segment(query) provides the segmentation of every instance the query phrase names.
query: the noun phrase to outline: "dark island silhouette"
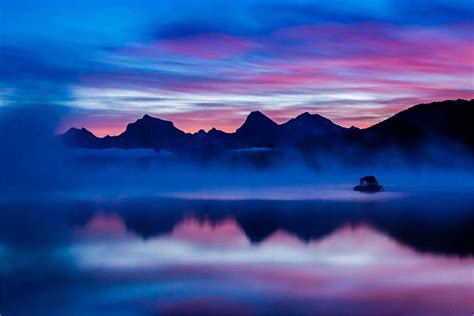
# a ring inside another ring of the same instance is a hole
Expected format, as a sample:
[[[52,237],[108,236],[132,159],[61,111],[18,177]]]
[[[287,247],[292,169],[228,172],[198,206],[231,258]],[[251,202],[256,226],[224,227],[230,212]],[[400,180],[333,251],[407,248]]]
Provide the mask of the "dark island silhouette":
[[[122,149],[147,148],[156,150],[183,153],[189,152],[214,153],[229,150],[257,149],[280,150],[293,149],[305,153],[322,151],[340,154],[349,150],[354,153],[362,151],[363,155],[351,155],[351,159],[363,156],[368,152],[389,148],[396,148],[406,153],[413,154],[421,147],[434,144],[454,144],[474,153],[474,128],[472,122],[474,115],[474,100],[463,100],[459,99],[416,105],[368,128],[363,129],[342,127],[317,114],[304,113],[282,124],[276,123],[259,111],[251,112],[243,124],[233,133],[227,133],[214,128],[206,132],[202,130],[194,134],[186,133],[176,128],[172,122],[145,115],[133,123],[128,124],[124,132],[116,136],[97,137],[85,128],[71,128],[65,133],[58,136],[66,146],[74,148],[90,148],[97,149],[118,148]]]

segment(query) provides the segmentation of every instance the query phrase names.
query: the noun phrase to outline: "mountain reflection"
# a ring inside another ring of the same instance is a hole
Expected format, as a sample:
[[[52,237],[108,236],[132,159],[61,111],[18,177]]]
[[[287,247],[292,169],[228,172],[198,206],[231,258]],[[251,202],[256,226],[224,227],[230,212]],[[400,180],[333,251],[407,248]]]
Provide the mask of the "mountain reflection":
[[[174,227],[187,218],[193,218],[198,222],[206,221],[215,226],[228,219],[233,219],[252,243],[260,243],[278,231],[284,231],[306,242],[323,238],[342,226],[349,225],[367,224],[389,235],[408,246],[420,251],[459,255],[472,255],[474,251],[472,240],[473,222],[474,216],[469,199],[455,200],[450,199],[433,203],[423,198],[413,198],[405,201],[339,201],[266,201],[260,200],[240,201],[190,200],[159,199],[143,202],[143,200],[123,200],[116,204],[101,205],[100,208],[103,212],[116,214],[122,218],[127,229],[146,239],[155,236],[171,233]],[[448,202],[452,207],[445,207]],[[451,209],[447,214],[446,209]]]
[[[432,196],[413,194],[399,199],[315,200],[302,201],[165,199],[161,198],[67,200],[2,203],[0,227],[0,306],[5,314],[20,315],[109,315],[335,315],[413,315],[414,308],[428,315],[462,315],[472,311],[470,274],[473,262],[472,227],[474,215],[472,211],[473,198],[459,194]]]
[[[343,226],[365,224],[389,235],[400,242],[418,251],[464,256],[474,254],[474,247],[472,240],[474,217],[472,210],[473,198],[458,193],[434,199],[424,195],[416,195],[400,199],[389,200],[293,201],[249,200],[206,200],[149,198],[71,202],[44,202],[4,205],[4,219],[0,224],[0,237],[7,242],[14,236],[12,242],[19,243],[23,242],[29,246],[39,243],[50,241],[56,243],[67,237],[69,227],[80,227],[86,225],[97,213],[114,214],[121,218],[127,230],[136,234],[145,239],[171,233],[175,227],[188,218],[192,218],[199,222],[207,222],[215,226],[224,221],[233,219],[251,243],[260,243],[279,230],[283,231],[305,242],[321,239]]]

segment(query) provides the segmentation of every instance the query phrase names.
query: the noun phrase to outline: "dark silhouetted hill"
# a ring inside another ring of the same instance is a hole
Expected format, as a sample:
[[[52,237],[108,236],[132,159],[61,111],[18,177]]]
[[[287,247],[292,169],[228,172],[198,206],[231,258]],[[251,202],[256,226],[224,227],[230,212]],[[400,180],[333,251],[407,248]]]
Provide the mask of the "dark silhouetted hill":
[[[152,148],[161,149],[165,148],[172,149],[182,142],[185,135],[183,131],[177,129],[171,121],[167,121],[152,117],[148,115],[144,115],[142,118],[133,123],[129,124],[124,132],[115,138],[115,146],[121,148]]]
[[[91,132],[84,128],[79,129],[72,127],[65,133],[60,136],[64,143],[70,147],[87,148],[100,148],[101,139],[92,134]]]
[[[411,148],[431,143],[438,143],[444,141],[454,141],[474,149],[474,100],[459,100],[436,102],[428,104],[420,104],[398,113],[391,117],[363,131],[363,141],[367,145],[371,146],[392,145]]]
[[[277,147],[279,142],[281,130],[280,126],[262,113],[258,111],[254,111],[249,114],[242,126],[237,129],[235,134],[241,147],[245,148],[248,147]]]
[[[283,143],[290,146],[304,146],[307,142],[311,142],[312,140],[321,138],[328,135],[346,131],[347,129],[340,126],[334,123],[330,120],[318,114],[311,114],[306,112],[298,116],[281,125],[281,132]]]

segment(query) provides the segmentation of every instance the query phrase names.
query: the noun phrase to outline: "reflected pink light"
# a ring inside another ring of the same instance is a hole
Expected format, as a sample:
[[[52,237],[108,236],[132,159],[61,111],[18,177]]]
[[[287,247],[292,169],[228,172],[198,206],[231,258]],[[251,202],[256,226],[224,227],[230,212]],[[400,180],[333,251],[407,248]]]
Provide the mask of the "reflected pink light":
[[[127,230],[125,225],[122,219],[118,215],[114,214],[107,214],[99,213],[94,215],[85,226],[77,230],[78,234],[83,237],[103,237],[107,236],[112,237],[127,236]]]
[[[319,240],[304,243],[285,232],[278,231],[257,246],[242,242],[244,235],[234,220],[229,219],[213,224],[206,220],[200,222],[189,217],[175,227],[171,235],[165,235],[144,241],[130,234],[127,243],[117,239],[119,246],[115,247],[114,242],[109,240],[106,247],[100,246],[100,252],[93,252],[90,241],[84,251],[75,254],[87,256],[87,269],[106,268],[111,272],[118,268],[120,275],[126,272],[123,259],[129,260],[131,271],[144,271],[143,280],[149,283],[152,276],[160,284],[178,279],[184,287],[188,280],[192,289],[193,280],[209,279],[210,288],[222,286],[237,291],[258,291],[258,297],[291,300],[311,305],[317,302],[339,302],[339,304],[328,304],[326,308],[338,308],[340,304],[370,307],[370,311],[386,311],[388,305],[395,315],[409,315],[417,308],[428,314],[459,314],[473,308],[471,275],[474,258],[461,259],[418,253],[398,243],[388,236],[368,226],[344,227]],[[220,295],[211,296],[191,290],[188,296],[176,302],[162,302],[158,305],[169,311],[187,312],[200,308],[211,311],[213,306],[225,308],[232,306],[241,311],[237,302]],[[99,215],[84,227],[84,231],[113,231],[121,226],[116,217]],[[177,243],[186,246],[182,252],[166,245]],[[115,256],[120,263],[119,267],[109,266]],[[99,243],[104,236],[99,234],[93,234]],[[236,257],[236,261],[229,261],[227,256]],[[135,279],[140,274],[133,273]],[[141,266],[143,259],[147,263]],[[201,257],[209,258],[203,261]]]
[[[193,218],[189,218],[184,220],[175,227],[170,237],[178,240],[191,241],[195,244],[199,244],[217,246],[222,246],[231,245],[235,246],[240,245],[248,245],[248,241],[240,228],[237,224],[234,219],[229,218],[218,223],[214,224],[207,220],[200,222]]]

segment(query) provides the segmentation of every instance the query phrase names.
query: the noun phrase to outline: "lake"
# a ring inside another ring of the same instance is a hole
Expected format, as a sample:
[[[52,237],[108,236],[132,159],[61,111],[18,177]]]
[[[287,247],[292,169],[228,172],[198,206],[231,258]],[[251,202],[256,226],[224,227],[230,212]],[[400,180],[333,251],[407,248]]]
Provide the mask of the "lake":
[[[299,190],[258,192],[253,190],[236,192],[230,191],[179,193],[169,197],[158,196],[110,197],[97,194],[86,197],[42,197],[1,201],[0,244],[1,291],[0,312],[2,316],[17,315],[458,315],[470,315],[474,312],[473,256],[474,195],[472,191],[450,192],[387,192],[370,195],[340,190],[322,193]]]

